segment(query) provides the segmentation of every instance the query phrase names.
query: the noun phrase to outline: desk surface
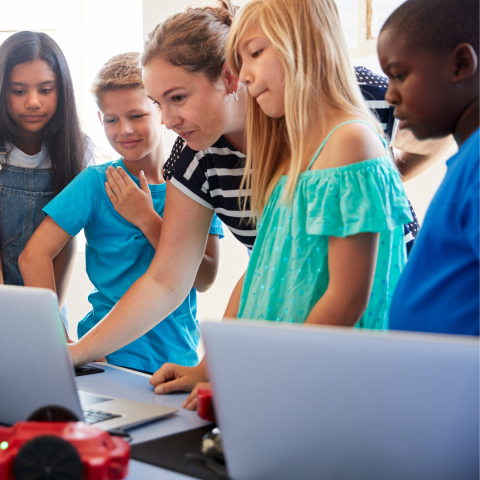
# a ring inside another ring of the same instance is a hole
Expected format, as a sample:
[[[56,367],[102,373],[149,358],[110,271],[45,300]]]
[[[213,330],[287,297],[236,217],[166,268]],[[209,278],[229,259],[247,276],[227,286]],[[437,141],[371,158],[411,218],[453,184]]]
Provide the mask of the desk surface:
[[[132,444],[147,441],[205,425],[209,423],[199,418],[196,412],[187,411],[181,407],[188,394],[178,393],[158,396],[154,393],[153,388],[148,382],[149,376],[101,363],[96,365],[105,369],[105,373],[84,376],[76,378],[78,389],[88,393],[115,397],[178,408],[178,412],[172,416],[141,426],[130,429],[129,432],[133,438]],[[128,480],[146,479],[153,480],[185,480],[193,478],[172,471],[152,466],[131,459]]]

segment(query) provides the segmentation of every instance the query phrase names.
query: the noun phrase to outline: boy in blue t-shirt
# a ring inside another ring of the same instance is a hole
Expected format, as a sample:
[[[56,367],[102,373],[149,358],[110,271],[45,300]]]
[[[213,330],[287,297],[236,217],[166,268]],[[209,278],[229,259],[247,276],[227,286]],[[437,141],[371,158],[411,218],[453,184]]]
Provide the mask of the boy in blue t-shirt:
[[[99,107],[99,116],[110,144],[123,157],[116,161],[87,168],[44,208],[46,217],[26,247],[21,263],[21,270],[31,285],[55,289],[52,271],[52,260],[67,241],[84,229],[86,240],[86,263],[87,273],[94,287],[88,296],[92,309],[78,324],[79,339],[105,317],[134,282],[146,272],[154,257],[161,232],[166,190],[166,184],[163,179],[163,150],[161,116],[158,106],[149,100],[143,88],[138,53],[130,53],[115,56],[104,65],[93,83],[92,91]],[[216,276],[219,253],[218,239],[223,233],[220,220],[214,215],[203,260],[199,268],[193,289],[177,310],[136,340],[107,356],[108,363],[154,373],[164,362],[174,362],[193,367],[198,363],[197,350],[200,334],[196,313],[196,290],[205,291],[210,287]]]
[[[390,329],[473,335],[479,335],[479,83],[478,65],[479,49],[479,0],[463,0],[461,6],[450,0],[408,0],[391,15],[383,27],[378,41],[378,50],[381,66],[390,79],[386,100],[395,107],[395,116],[400,119],[399,128],[409,128],[417,139],[439,138],[452,134],[459,147],[459,152],[447,162],[447,173],[430,205],[415,246],[395,291],[390,308]]]

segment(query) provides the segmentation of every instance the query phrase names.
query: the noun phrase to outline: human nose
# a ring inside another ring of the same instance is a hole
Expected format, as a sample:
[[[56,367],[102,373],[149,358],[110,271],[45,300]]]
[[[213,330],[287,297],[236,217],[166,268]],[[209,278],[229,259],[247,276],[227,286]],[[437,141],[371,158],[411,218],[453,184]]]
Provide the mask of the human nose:
[[[28,92],[25,103],[25,108],[31,110],[36,110],[40,108],[41,107],[41,103],[39,98],[37,92]]]
[[[130,123],[127,119],[122,119],[124,120],[120,120],[120,135],[123,136],[127,136],[132,135],[134,131]]]
[[[387,90],[385,94],[385,99],[390,105],[394,106],[399,104],[400,102],[400,98],[398,90],[393,84],[390,80]]]
[[[167,106],[162,108],[162,122],[165,126],[167,129],[171,130],[182,123],[182,120],[174,110],[174,109]]]
[[[248,88],[253,84],[254,80],[253,74],[250,68],[244,62],[241,67],[239,74],[239,80]]]

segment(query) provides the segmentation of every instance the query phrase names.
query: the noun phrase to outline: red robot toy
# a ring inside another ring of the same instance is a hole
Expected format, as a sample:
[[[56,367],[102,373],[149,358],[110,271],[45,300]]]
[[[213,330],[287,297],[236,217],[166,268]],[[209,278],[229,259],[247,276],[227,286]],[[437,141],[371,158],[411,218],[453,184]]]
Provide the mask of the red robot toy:
[[[130,453],[130,446],[123,438],[115,437],[97,427],[80,422],[72,421],[36,421],[18,422],[11,428],[0,427],[0,480],[55,480],[59,479],[80,480],[119,480],[125,478],[128,472],[128,464]]]

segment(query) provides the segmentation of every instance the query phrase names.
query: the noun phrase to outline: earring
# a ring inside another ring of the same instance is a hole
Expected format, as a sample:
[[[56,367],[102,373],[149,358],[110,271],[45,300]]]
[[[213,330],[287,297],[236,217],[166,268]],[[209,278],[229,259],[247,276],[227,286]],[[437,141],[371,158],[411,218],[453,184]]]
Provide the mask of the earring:
[[[234,92],[232,94],[235,101],[238,101],[238,96],[236,91],[232,91]]]

